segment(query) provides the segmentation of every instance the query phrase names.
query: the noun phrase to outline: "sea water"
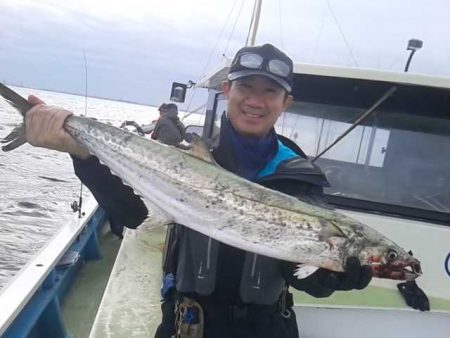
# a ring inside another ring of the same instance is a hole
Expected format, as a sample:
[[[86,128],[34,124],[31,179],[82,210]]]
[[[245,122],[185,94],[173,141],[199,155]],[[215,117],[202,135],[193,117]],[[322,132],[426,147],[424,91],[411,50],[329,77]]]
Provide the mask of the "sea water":
[[[0,288],[6,284],[45,244],[72,215],[70,204],[79,198],[80,190],[80,182],[74,174],[71,159],[67,154],[45,149],[33,147],[27,144],[11,152],[0,151]],[[118,126],[125,120],[132,120],[140,124],[149,124],[160,115],[155,107],[95,98],[88,98],[85,106],[85,97],[61,93],[17,87],[11,87],[25,97],[30,94],[36,95],[49,104],[60,106],[72,111],[76,114],[85,115],[96,118],[102,122],[108,122]],[[0,98],[0,139],[6,136],[22,119],[18,112],[4,100]],[[201,115],[191,115],[187,122],[196,124],[200,123]],[[83,189],[87,195],[87,189]]]

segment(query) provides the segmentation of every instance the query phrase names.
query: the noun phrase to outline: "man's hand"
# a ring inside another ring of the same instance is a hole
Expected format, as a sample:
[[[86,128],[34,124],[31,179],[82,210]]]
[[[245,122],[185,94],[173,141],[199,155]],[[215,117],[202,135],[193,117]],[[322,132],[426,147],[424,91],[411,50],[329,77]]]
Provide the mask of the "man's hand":
[[[346,291],[354,289],[362,290],[370,283],[372,276],[372,272],[370,266],[361,266],[359,259],[356,257],[349,257],[346,261],[345,272],[335,272],[324,269],[317,270],[313,275],[316,275],[317,281],[323,286],[332,290],[341,290]]]
[[[310,275],[302,279],[298,279],[295,275],[295,271],[297,270],[297,264],[291,263],[283,265],[283,273],[288,284],[299,290],[304,291],[317,298],[328,297],[336,290],[342,290],[363,289],[368,285],[372,277],[372,273],[369,266],[361,266],[358,258],[354,257],[351,257],[346,260],[345,272],[336,272],[321,268],[314,272]]]
[[[88,158],[90,155],[87,149],[76,141],[63,127],[65,121],[72,113],[59,107],[49,106],[35,96],[31,95],[27,99],[34,107],[27,112],[25,119],[26,131],[26,140],[32,145],[38,147],[42,147],[69,153],[83,160]]]

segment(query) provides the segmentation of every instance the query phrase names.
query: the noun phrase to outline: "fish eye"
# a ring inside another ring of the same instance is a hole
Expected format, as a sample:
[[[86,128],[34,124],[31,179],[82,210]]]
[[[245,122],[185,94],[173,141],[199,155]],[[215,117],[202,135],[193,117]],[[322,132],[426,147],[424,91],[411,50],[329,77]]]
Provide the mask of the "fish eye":
[[[392,249],[388,251],[387,256],[388,260],[391,261],[392,261],[398,258],[398,254],[394,249],[393,251]]]

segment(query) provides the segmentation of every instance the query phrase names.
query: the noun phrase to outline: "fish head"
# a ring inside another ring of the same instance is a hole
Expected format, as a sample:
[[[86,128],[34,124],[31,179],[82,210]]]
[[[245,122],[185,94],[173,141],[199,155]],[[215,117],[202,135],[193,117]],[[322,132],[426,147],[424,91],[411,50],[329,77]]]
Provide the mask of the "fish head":
[[[367,247],[360,251],[359,257],[362,265],[367,265],[371,267],[373,277],[396,280],[413,280],[422,275],[421,265],[419,260],[412,256],[412,254],[395,245],[379,245],[377,246]]]

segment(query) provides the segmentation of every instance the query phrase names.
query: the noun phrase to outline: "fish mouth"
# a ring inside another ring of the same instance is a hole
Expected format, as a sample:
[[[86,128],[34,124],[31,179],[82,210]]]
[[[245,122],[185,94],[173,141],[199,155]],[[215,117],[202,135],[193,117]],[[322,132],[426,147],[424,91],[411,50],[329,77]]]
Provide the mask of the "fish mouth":
[[[421,266],[419,262],[395,262],[393,263],[381,264],[373,263],[370,265],[372,270],[372,276],[374,277],[387,279],[398,280],[412,281],[422,275]]]

